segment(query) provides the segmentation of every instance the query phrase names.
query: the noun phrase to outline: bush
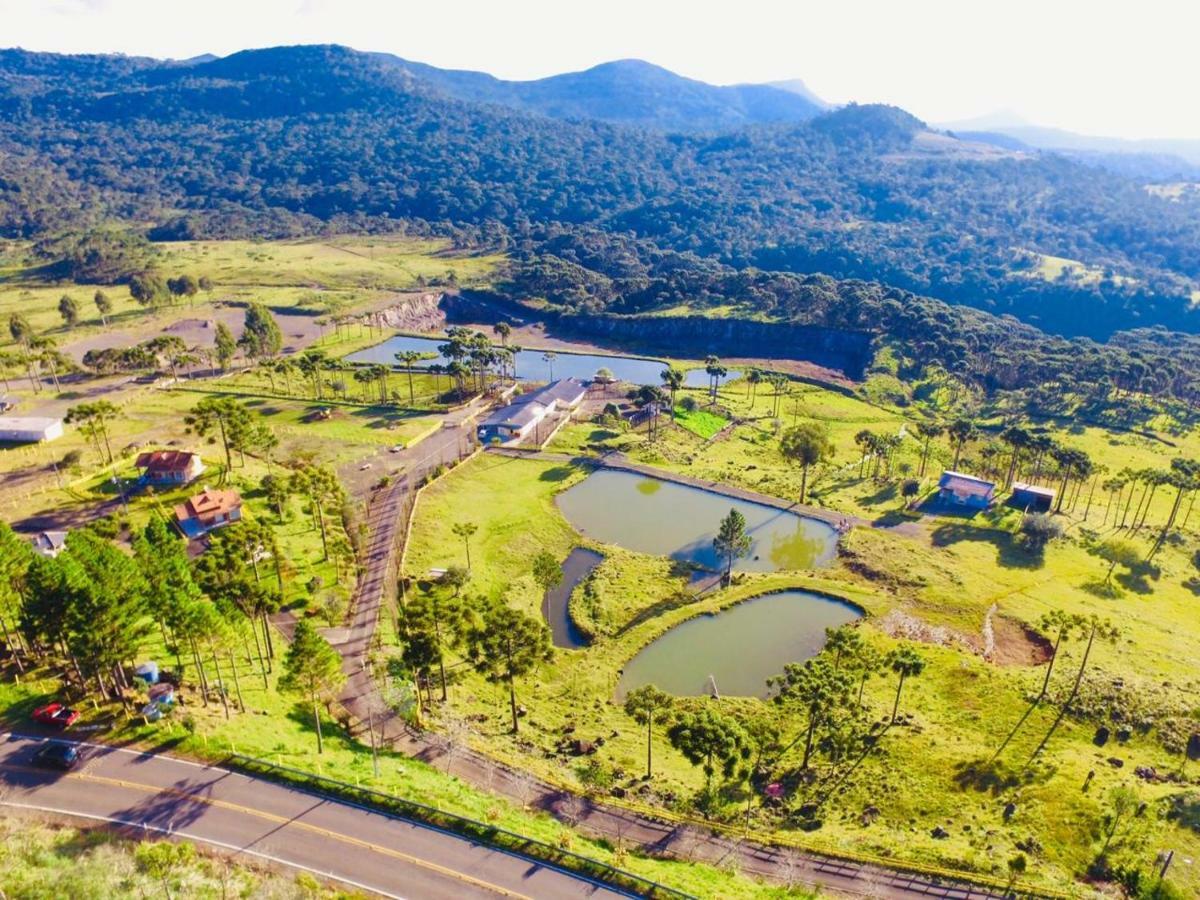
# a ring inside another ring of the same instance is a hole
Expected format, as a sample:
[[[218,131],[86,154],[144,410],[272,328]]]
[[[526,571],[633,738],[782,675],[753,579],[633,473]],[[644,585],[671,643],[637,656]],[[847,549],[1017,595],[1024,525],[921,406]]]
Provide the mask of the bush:
[[[1026,544],[1030,549],[1037,550],[1044,548],[1046,544],[1063,536],[1063,527],[1059,522],[1048,515],[1040,513],[1025,515],[1021,520],[1020,531]]]
[[[681,409],[687,412],[695,412],[699,407],[699,403],[695,397],[691,395],[685,395],[678,404]]]

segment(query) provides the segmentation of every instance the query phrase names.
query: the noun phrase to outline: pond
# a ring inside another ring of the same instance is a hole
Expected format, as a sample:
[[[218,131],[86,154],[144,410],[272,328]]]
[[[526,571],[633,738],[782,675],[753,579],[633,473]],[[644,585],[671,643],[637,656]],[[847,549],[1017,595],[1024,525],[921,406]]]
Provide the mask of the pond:
[[[587,638],[574,623],[569,612],[569,599],[574,590],[603,560],[603,555],[586,548],[578,547],[573,549],[561,566],[563,577],[558,585],[546,593],[542,608],[543,615],[551,629],[553,645],[565,649],[577,649],[587,645]]]
[[[689,388],[709,388],[711,384],[711,378],[703,368],[688,370],[686,374],[685,386]],[[739,370],[730,370],[718,380],[718,384],[722,386],[741,377],[743,373]]]
[[[666,557],[714,570],[724,569],[711,543],[722,518],[734,507],[745,517],[752,542],[750,555],[734,564],[735,571],[762,572],[809,569],[829,564],[836,552],[837,536],[835,529],[821,521],[765,505],[630,472],[602,469],[556,497],[560,511],[577,530],[600,542],[614,544],[635,551]]]
[[[642,649],[625,665],[616,691],[620,700],[630,690],[649,683],[676,696],[712,695],[714,682],[721,696],[768,696],[767,678],[782,673],[785,664],[804,661],[818,654],[825,643],[825,628],[835,628],[861,618],[861,611],[845,602],[802,591],[783,591],[747,600],[716,614],[697,616],[678,625]]]
[[[551,363],[542,359],[544,350],[526,349],[516,354],[515,365],[517,378],[548,382],[552,373],[555,379],[569,377],[584,381],[592,380],[599,368],[608,368],[619,381],[641,385],[661,383],[660,374],[667,364],[660,360],[636,357],[558,352]],[[445,364],[449,361],[436,350],[445,340],[398,335],[379,344],[348,355],[347,361],[353,363],[396,365],[395,353],[409,350],[431,354],[435,357],[417,362],[415,367],[422,368],[434,363]]]

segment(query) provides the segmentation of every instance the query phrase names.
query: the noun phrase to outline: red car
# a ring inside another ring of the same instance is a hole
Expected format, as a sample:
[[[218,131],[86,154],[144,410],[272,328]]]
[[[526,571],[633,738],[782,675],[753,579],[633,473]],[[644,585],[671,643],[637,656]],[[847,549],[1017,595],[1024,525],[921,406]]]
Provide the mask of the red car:
[[[58,702],[54,702],[35,709],[32,714],[33,720],[38,723],[48,725],[62,729],[66,729],[77,721],[80,715],[77,711],[69,708]]]

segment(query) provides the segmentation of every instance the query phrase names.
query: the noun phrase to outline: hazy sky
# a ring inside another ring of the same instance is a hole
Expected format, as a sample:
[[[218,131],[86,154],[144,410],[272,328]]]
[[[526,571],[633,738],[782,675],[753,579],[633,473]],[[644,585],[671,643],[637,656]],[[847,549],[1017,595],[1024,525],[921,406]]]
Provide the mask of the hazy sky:
[[[964,119],[1006,110],[1030,121],[1088,133],[1137,137],[1200,137],[1200,119],[1195,96],[1200,5],[1183,0],[1090,0],[724,0],[603,0],[236,0],[0,0],[0,45],[69,52],[115,52],[177,58],[279,44],[336,42],[448,67],[480,69],[507,78],[529,78],[584,68],[614,58],[639,57],[714,84],[800,78],[828,101],[892,102],[933,123]]]

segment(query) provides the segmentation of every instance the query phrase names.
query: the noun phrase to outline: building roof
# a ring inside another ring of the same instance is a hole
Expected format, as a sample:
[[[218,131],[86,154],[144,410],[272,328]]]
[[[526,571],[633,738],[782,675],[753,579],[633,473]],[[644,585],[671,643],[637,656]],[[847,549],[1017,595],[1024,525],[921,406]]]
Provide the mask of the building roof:
[[[546,404],[536,401],[525,400],[524,402],[516,402],[509,404],[494,411],[480,423],[480,427],[495,426],[506,426],[518,429],[523,428],[544,415],[547,408]]]
[[[68,532],[64,531],[45,531],[36,535],[32,541],[39,550],[57,552],[64,548]]]
[[[167,450],[169,451],[153,451],[140,453],[135,462],[135,467],[160,472],[168,472],[185,471],[191,466],[192,460],[198,456],[195,452],[183,451]]]
[[[56,425],[61,425],[63,419],[51,417],[0,416],[0,430],[36,431],[40,432]]]
[[[533,400],[548,405],[554,401],[569,404],[576,402],[586,394],[587,388],[583,383],[573,378],[564,378],[553,382],[544,387],[521,398],[515,398],[514,402]]]
[[[242,499],[236,490],[215,490],[206,488],[204,491],[190,498],[186,502],[175,507],[175,516],[181,522],[191,519],[210,520],[239,508],[242,504]]]
[[[996,486],[993,482],[963,473],[947,470],[942,475],[939,481],[939,488],[948,490],[961,495],[974,495],[982,497],[989,497],[994,491]]]
[[[1021,482],[1014,482],[1012,488],[1014,494],[1019,492],[1046,497],[1052,499],[1057,495],[1053,489],[1029,484]]]
[[[546,409],[556,402],[568,405],[574,404],[586,394],[586,386],[576,379],[566,378],[556,381],[538,390],[515,397],[509,404],[494,411],[480,423],[480,427],[497,426],[505,426],[517,429],[521,429],[545,415]]]

